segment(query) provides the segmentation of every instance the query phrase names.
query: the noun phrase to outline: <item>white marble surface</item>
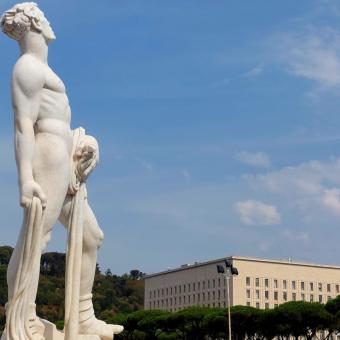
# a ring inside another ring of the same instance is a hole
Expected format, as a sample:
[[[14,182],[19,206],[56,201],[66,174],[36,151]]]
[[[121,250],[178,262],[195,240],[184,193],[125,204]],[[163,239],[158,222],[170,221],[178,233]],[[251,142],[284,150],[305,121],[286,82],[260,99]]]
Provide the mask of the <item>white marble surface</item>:
[[[65,339],[89,339],[113,339],[113,334],[121,332],[123,328],[117,325],[108,325],[94,317],[91,294],[96,265],[97,251],[103,239],[103,233],[87,200],[85,181],[99,161],[99,148],[95,138],[87,135],[83,129],[71,130],[71,111],[64,83],[50,67],[48,63],[48,46],[56,37],[43,12],[33,3],[21,3],[5,12],[1,19],[1,26],[4,33],[18,42],[20,49],[20,56],[13,69],[12,88],[12,96],[15,125],[15,147],[20,195],[20,203],[24,211],[22,228],[8,270],[9,300],[6,311],[7,318],[6,331],[2,338],[9,340],[44,339],[51,340],[63,336],[50,325],[42,332],[43,328],[35,311],[35,302],[39,277],[39,263],[41,254],[50,240],[51,232],[56,221],[60,220],[68,231],[69,239],[68,243]]]

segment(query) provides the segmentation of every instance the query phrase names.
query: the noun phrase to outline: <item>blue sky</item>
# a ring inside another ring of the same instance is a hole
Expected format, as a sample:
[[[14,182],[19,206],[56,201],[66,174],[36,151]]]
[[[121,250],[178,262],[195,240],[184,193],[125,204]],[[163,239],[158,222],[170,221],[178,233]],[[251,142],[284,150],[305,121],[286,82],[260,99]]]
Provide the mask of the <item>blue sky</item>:
[[[324,263],[340,263],[339,241],[340,233],[340,2],[335,0],[237,1],[161,1],[103,0],[98,3],[91,1],[42,0],[39,4],[53,26],[57,39],[50,48],[49,63],[65,82],[73,113],[72,127],[84,126],[89,134],[95,135],[101,145],[101,163],[88,183],[91,204],[106,236],[98,260],[102,269],[110,268],[117,274],[136,268],[148,273],[187,263],[231,255],[284,258]],[[18,55],[16,43],[3,35],[0,39],[1,63],[0,101],[1,105],[0,128],[0,186],[1,190],[0,243],[13,245],[19,230],[20,220],[12,139],[12,118],[9,89],[11,69]],[[49,250],[63,251],[65,247],[65,230],[57,224]],[[1,13],[15,2],[0,0]]]

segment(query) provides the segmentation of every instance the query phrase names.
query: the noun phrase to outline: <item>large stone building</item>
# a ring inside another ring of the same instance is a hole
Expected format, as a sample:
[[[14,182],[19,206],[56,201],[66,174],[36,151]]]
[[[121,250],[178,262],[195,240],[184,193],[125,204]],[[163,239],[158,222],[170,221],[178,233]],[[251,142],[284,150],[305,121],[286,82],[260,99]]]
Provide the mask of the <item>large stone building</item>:
[[[230,305],[246,305],[261,308],[271,308],[288,301],[296,300],[315,301],[324,303],[340,294],[340,266],[312,264],[308,263],[296,262],[289,260],[272,260],[233,256],[228,258],[240,274],[230,279]],[[227,287],[226,280],[223,274],[217,274],[216,264],[224,264],[225,258],[201,263],[184,265],[179,268],[148,275],[145,280],[145,310],[158,309],[176,311],[194,305],[212,307],[227,307]]]

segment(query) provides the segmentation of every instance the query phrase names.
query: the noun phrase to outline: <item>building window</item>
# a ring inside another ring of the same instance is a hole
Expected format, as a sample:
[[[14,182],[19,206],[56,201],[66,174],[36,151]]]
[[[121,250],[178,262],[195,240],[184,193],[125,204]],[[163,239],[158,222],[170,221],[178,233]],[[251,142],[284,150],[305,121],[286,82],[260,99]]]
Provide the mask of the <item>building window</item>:
[[[169,291],[168,288],[166,288],[166,294],[167,296]]]
[[[226,289],[224,289],[223,294],[224,298],[226,298]]]
[[[200,294],[197,294],[197,299],[199,303],[200,301]]]
[[[276,300],[277,302],[278,298],[278,293],[276,290],[274,293],[274,300]]]
[[[302,280],[301,282],[301,290],[304,290],[305,288],[305,284]]]
[[[314,296],[312,293],[310,296],[310,302],[314,302]]]
[[[197,284],[193,283],[193,291],[195,291],[196,285]]]
[[[287,301],[287,292],[283,292],[283,301]]]
[[[175,306],[177,303],[177,298],[175,296],[174,301]]]
[[[274,279],[274,288],[278,288],[278,280],[276,279]]]
[[[181,294],[181,284],[179,287],[179,294]]]
[[[224,277],[224,286],[226,286],[226,277]]]
[[[338,284],[334,287],[336,287],[336,293],[339,293],[339,285]]]
[[[246,277],[246,285],[249,286],[250,286],[250,277]]]
[[[331,292],[331,285],[329,284],[327,284],[327,292]]]
[[[191,290],[191,284],[189,282],[188,287],[188,292],[192,291]]]
[[[179,305],[181,305],[181,297],[179,297]]]
[[[247,306],[251,306],[251,303],[249,301],[245,304],[247,304]]]
[[[265,309],[269,309],[269,303],[265,303]]]
[[[186,296],[183,296],[183,304],[187,303],[186,302]]]
[[[323,299],[322,295],[319,295],[319,303],[322,303]]]
[[[174,287],[175,293],[176,295],[177,293],[177,286]]]
[[[191,297],[192,296],[188,295],[188,304],[190,304]]]
[[[222,286],[221,285],[221,279],[219,277],[218,282],[218,287]]]
[[[314,287],[313,282],[310,282],[310,291],[313,291]]]
[[[259,309],[260,307],[260,303],[257,302],[256,304],[256,308]]]
[[[151,300],[152,296],[152,291],[151,290],[149,295]]]
[[[269,286],[269,280],[267,277],[265,280],[265,287],[268,288]]]
[[[215,288],[215,279],[213,279],[212,282],[213,284],[213,288]]]
[[[283,289],[287,289],[287,281],[285,280],[283,280]]]
[[[164,288],[162,288],[162,296],[164,296]]]
[[[173,288],[171,286],[170,291],[171,296],[173,292]]]
[[[301,300],[304,301],[305,301],[305,294],[303,292],[301,295]]]
[[[296,293],[292,293],[292,301],[296,301]]]
[[[260,299],[260,291],[258,290],[256,290],[256,299]]]
[[[208,289],[210,289],[210,280],[208,280]]]
[[[205,290],[205,281],[203,281],[203,290]]]
[[[255,282],[256,287],[259,287],[260,284],[259,283],[260,279],[258,277],[257,279],[256,277]]]
[[[210,292],[208,292],[208,300],[210,300]]]
[[[216,297],[215,296],[215,291],[213,291],[213,299],[214,301]]]
[[[321,293],[322,291],[322,283],[318,283],[318,289]]]
[[[247,289],[246,292],[246,296],[248,299],[252,296],[251,295],[250,289]]]
[[[265,299],[268,300],[269,298],[269,291],[265,291]]]
[[[186,290],[186,285],[184,283],[183,287],[183,291],[185,294]]]
[[[292,289],[295,290],[296,290],[296,281],[292,281]]]
[[[202,293],[202,300],[205,301],[205,293]]]
[[[220,299],[221,295],[220,290],[218,290],[218,299]]]

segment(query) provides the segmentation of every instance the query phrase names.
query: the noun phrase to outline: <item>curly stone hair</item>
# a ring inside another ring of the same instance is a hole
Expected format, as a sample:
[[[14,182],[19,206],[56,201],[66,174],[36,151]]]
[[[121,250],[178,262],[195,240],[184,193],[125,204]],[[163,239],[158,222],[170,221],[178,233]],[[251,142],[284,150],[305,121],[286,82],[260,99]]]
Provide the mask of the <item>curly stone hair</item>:
[[[3,32],[11,38],[18,41],[24,36],[26,32],[30,31],[31,29],[34,30],[35,24],[37,24],[45,18],[43,12],[39,9],[37,4],[33,2],[24,2],[16,5],[10,9],[6,11],[0,19],[0,25]]]

